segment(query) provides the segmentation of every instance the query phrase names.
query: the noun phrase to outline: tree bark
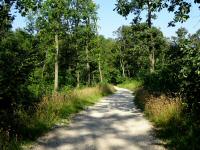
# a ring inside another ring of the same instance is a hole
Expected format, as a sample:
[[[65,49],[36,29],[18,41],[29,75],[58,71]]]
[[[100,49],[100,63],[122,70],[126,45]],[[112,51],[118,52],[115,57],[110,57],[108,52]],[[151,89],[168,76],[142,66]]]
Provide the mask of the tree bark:
[[[90,70],[89,57],[88,44],[86,44],[86,66],[87,74],[87,78],[88,82],[87,80],[88,83],[86,84],[90,85],[91,83],[91,79]]]
[[[101,67],[101,56],[99,52],[99,61],[98,59],[99,69],[100,81],[102,84],[103,80],[103,79]]]
[[[125,72],[125,67],[124,62],[121,58],[120,63],[122,71],[122,76],[125,78],[126,77]]]
[[[96,84],[95,79],[95,74],[93,72],[92,77],[93,80],[92,83],[94,86]]]
[[[81,72],[77,71],[77,88],[81,87],[80,86],[80,73]]]
[[[150,67],[150,73],[153,73],[155,70],[155,49],[153,45],[153,39],[151,34],[151,40],[150,38],[151,44],[149,48],[149,52],[150,54],[149,53]],[[149,28],[153,27],[152,26],[152,12],[151,8],[152,8],[151,0],[148,0],[147,4],[148,10],[148,14],[147,23]]]
[[[124,54],[122,53],[122,49],[124,52],[126,48],[125,44],[125,40],[123,40],[123,45],[120,49],[120,58],[121,56],[120,60],[120,64],[122,71],[122,75],[125,79],[126,76],[125,73],[125,69],[124,58]]]
[[[155,56],[154,47],[150,53],[149,60],[150,58],[150,73],[153,73],[155,70]]]
[[[55,60],[55,73],[54,88],[54,92],[57,92],[58,90],[58,83],[59,85],[58,79],[58,75],[59,67],[58,62],[59,48],[58,36],[56,33],[55,38],[55,45],[56,49]]]
[[[151,22],[152,16],[151,4],[151,0],[149,0],[147,1],[147,5],[148,9],[147,7],[148,11],[148,15],[147,22],[149,28],[151,28],[152,24],[152,20]]]
[[[127,72],[129,79],[131,76],[130,71],[127,67]]]
[[[42,68],[42,80],[44,77],[44,73],[46,66],[46,60],[48,56],[48,51],[46,51],[46,54],[43,67]]]

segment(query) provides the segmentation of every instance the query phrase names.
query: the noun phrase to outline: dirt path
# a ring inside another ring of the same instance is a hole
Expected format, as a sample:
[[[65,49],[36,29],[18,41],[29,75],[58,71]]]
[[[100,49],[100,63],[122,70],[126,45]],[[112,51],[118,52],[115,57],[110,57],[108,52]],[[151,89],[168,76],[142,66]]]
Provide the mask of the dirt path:
[[[152,134],[152,125],[144,118],[142,113],[137,110],[133,102],[133,97],[130,91],[123,89],[118,88],[118,91],[114,94],[110,96],[106,97],[100,102],[81,113],[75,117],[72,123],[67,127],[60,127],[55,129],[42,138],[38,139],[37,145],[32,150],[146,150],[157,150],[164,149],[159,143],[159,141],[153,138]]]

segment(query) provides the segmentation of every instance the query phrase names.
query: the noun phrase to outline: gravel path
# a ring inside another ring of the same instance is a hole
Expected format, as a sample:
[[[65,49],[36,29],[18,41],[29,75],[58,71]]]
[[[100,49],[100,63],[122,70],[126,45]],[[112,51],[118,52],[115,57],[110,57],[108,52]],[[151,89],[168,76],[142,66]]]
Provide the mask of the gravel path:
[[[152,126],[150,122],[145,119],[143,115],[135,106],[133,102],[133,96],[131,91],[125,89],[117,88],[117,92],[110,96],[106,97],[94,106],[90,107],[88,110],[84,111],[76,116],[71,124],[67,127],[60,127],[56,128],[47,134],[43,137],[39,138],[36,145],[31,149],[36,150],[162,150],[164,149],[161,145],[159,141],[155,139],[152,135]]]

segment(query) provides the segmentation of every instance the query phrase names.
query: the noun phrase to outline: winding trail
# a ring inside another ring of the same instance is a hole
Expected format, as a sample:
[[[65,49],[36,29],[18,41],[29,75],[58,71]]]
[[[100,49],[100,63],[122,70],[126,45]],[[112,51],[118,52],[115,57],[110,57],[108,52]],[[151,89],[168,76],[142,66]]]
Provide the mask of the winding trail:
[[[44,136],[38,139],[37,144],[31,149],[36,150],[161,150],[165,149],[161,145],[159,141],[155,139],[152,135],[152,130],[153,128],[150,122],[145,119],[143,115],[135,106],[133,102],[134,97],[130,91],[122,88],[117,88],[117,92],[110,96],[104,98],[98,103],[94,106],[88,108],[87,110],[82,112],[75,117],[74,118],[72,123],[67,127],[59,127],[54,129],[50,132]]]

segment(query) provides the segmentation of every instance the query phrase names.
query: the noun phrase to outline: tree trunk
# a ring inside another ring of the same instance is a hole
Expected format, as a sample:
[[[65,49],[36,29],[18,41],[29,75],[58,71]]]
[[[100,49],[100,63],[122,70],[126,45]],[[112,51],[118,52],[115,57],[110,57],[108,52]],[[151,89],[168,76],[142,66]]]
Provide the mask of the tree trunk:
[[[91,81],[90,68],[89,59],[89,55],[88,46],[86,43],[86,63],[87,77],[88,83],[86,84],[90,85]]]
[[[56,33],[55,38],[55,45],[56,49],[55,60],[55,73],[54,88],[54,92],[57,92],[58,90],[58,83],[59,85],[58,80],[58,72],[59,68],[58,63],[59,47],[58,36]]]
[[[92,83],[94,86],[96,84],[95,79],[95,74],[93,72],[92,77],[93,80]]]
[[[155,52],[153,47],[152,50],[150,53],[149,60],[150,58],[150,73],[153,73],[155,70]]]
[[[46,50],[45,55],[44,66],[43,64],[42,71],[42,80],[44,78],[44,74],[46,66],[46,61],[48,57],[48,50]]]
[[[101,56],[99,52],[99,61],[98,59],[99,69],[100,81],[102,84],[103,80],[103,79],[101,67]]]
[[[122,76],[125,78],[126,77],[125,72],[125,67],[124,62],[121,58],[120,63],[122,71]]]
[[[148,0],[147,5],[148,9],[147,7],[148,10],[148,13],[147,18],[148,16],[147,21],[148,27],[151,28],[152,24],[152,20],[151,22],[152,17],[152,13],[151,6],[152,8],[151,4],[151,0]]]
[[[130,71],[127,66],[127,72],[129,79],[131,76]]]
[[[124,54],[122,53],[122,49],[124,52],[126,48],[125,43],[125,42],[123,39],[123,45],[120,49],[120,53],[121,57],[120,60],[120,64],[122,71],[122,75],[125,79],[126,76],[125,73],[125,66],[124,61],[123,57],[124,59]]]
[[[155,70],[155,49],[153,45],[153,39],[151,34],[151,40],[150,38],[151,44],[149,48],[149,52],[150,54],[149,53],[150,67],[150,73],[153,73]],[[152,9],[151,11],[152,5],[151,0],[148,0],[147,4],[148,10],[148,14],[147,23],[149,28],[153,27],[152,26]]]
[[[77,71],[77,88],[81,87],[80,86],[80,73],[81,72]]]

